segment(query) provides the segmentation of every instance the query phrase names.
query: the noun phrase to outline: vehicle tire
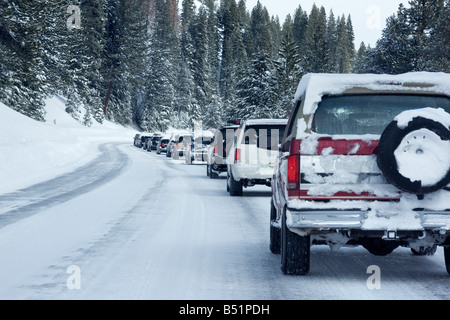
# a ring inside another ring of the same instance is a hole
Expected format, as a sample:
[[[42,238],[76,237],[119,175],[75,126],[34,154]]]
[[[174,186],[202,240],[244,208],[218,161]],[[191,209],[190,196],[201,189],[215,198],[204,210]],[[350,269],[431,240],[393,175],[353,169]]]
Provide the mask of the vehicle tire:
[[[215,179],[218,175],[218,174],[214,172],[211,165],[210,164],[210,168],[209,175],[210,179]]]
[[[450,247],[443,247],[444,249],[444,257],[445,261],[446,269],[449,275],[450,273]]]
[[[305,275],[310,271],[310,236],[300,236],[290,231],[287,226],[286,221],[286,212],[283,212],[281,226],[281,269],[284,274],[291,275]]]
[[[234,178],[231,171],[230,170],[228,175],[227,173],[227,190],[229,190],[230,196],[242,196],[243,194],[243,184],[241,180],[237,181]]]
[[[411,248],[411,250],[414,255],[421,256],[430,256],[435,254],[437,250],[437,245],[432,246],[434,247],[428,248],[424,248],[422,247],[418,250],[414,250],[416,249]]]
[[[280,254],[281,250],[281,229],[278,227],[274,225],[276,221],[277,217],[277,214],[276,209],[273,203],[273,200],[271,200],[270,219],[270,251],[274,254]]]
[[[399,189],[405,192],[421,195],[434,192],[447,186],[450,182],[450,152],[448,146],[450,142],[450,131],[442,124],[436,121],[423,117],[418,116],[412,119],[404,129],[399,127],[397,121],[391,122],[386,128],[381,136],[378,147],[377,163],[387,181],[395,186]],[[429,172],[425,170],[427,167],[432,168],[435,176],[430,176]],[[402,160],[411,164],[408,166],[402,166]],[[436,171],[436,167],[441,168]],[[445,162],[442,165],[443,158]],[[413,162],[415,166],[411,165]]]
[[[207,177],[210,177],[210,166],[208,163],[206,166],[206,173]]]

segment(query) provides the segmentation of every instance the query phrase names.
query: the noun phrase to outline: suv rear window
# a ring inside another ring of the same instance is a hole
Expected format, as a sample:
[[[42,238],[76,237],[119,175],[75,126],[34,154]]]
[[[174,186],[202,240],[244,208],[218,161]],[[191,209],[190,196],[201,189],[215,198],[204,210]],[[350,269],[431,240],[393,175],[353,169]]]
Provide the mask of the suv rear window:
[[[258,148],[261,148],[271,150],[277,150],[280,143],[283,137],[286,125],[250,125],[246,126],[244,134],[242,144],[256,144]]]
[[[313,131],[320,134],[374,134],[381,135],[384,130],[391,121],[402,112],[406,110],[423,108],[427,107],[436,108],[443,108],[446,112],[450,112],[450,99],[446,97],[427,95],[411,95],[374,94],[370,95],[356,95],[326,96],[319,104],[315,114],[313,125]]]

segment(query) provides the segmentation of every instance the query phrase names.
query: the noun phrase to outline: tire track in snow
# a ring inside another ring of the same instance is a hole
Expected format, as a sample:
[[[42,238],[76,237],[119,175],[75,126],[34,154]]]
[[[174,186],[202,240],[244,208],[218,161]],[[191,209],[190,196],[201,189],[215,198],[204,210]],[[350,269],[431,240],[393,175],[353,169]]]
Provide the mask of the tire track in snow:
[[[94,189],[118,176],[122,170],[129,162],[128,156],[118,149],[119,144],[107,143],[99,146],[100,155],[90,162],[71,172],[41,183],[10,193],[0,196],[0,228],[38,213],[41,209],[67,201],[89,191]]]

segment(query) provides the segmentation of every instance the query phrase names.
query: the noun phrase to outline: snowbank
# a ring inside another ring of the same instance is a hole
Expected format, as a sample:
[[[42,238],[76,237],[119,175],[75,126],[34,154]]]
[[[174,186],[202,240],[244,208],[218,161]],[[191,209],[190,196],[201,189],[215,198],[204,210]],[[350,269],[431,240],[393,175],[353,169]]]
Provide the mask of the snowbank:
[[[65,112],[64,102],[54,96],[46,101],[46,123],[40,122],[31,119],[19,113],[0,103],[0,168],[0,194],[11,192],[71,171],[95,158],[98,154],[98,145],[107,142],[131,142],[136,130],[117,125],[106,121],[101,125],[95,122],[91,127],[85,127]]]

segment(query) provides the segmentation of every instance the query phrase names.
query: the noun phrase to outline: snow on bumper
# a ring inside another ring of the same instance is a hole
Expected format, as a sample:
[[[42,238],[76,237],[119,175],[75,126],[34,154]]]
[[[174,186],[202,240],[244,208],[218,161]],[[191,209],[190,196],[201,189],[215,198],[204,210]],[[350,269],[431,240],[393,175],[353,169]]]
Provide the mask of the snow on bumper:
[[[269,166],[264,166],[264,167],[256,165],[240,165],[236,164],[232,166],[232,171],[233,175],[235,178],[244,179],[271,179],[273,176],[274,172],[274,168]]]
[[[420,201],[416,195],[402,193],[398,201],[355,201],[347,200],[311,201],[298,199],[289,201],[287,205],[287,223],[290,228],[324,230],[335,229],[384,230],[427,230],[442,231],[450,233],[450,223],[449,192],[443,190],[427,195]]]
[[[369,231],[374,230],[392,231],[403,230],[434,230],[445,233],[450,231],[450,211],[410,211],[387,213],[375,210],[356,210],[352,209],[338,210],[303,210],[287,208],[287,224],[289,228],[305,230],[313,230],[322,231],[335,229],[346,230],[365,230]]]

